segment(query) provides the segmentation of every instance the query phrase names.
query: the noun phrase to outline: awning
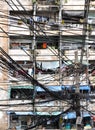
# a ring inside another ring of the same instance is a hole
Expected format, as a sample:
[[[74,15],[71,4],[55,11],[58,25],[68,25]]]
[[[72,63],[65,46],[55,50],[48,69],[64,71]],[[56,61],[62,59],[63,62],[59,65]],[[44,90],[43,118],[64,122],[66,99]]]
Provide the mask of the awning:
[[[28,115],[48,115],[52,116],[56,115],[54,116],[61,114],[61,111],[49,112],[51,113],[47,112],[36,112],[26,111],[28,112],[24,111],[7,111],[7,114],[14,114],[19,116]],[[76,112],[69,112],[63,115],[64,120],[65,119],[72,119],[76,118]],[[82,113],[81,111],[81,117],[91,117],[91,116],[87,111],[83,111]]]
[[[57,91],[55,92],[59,91],[62,91],[62,86],[48,86],[47,88],[51,91]],[[44,92],[45,90],[38,86],[36,88],[37,92]]]
[[[29,112],[31,111],[27,112],[23,111],[24,112],[20,111],[16,112],[17,111],[7,111],[7,114],[11,114],[19,116],[23,116],[32,115],[38,115],[43,116],[43,115],[47,116],[47,115],[51,116],[55,116],[60,114],[62,112],[58,111],[49,113],[50,112]]]
[[[90,91],[90,86],[88,86],[82,85],[84,86],[80,86],[80,90],[86,90]]]
[[[15,112],[15,114],[20,116],[21,115],[34,115],[33,112]]]
[[[76,117],[76,112],[68,112],[68,113],[63,115],[63,118],[66,119],[75,119]],[[88,112],[84,111],[82,112],[81,113],[81,117],[90,117],[91,116]]]
[[[36,112],[36,115],[50,115],[49,112]]]
[[[58,115],[62,113],[59,111],[55,112],[50,113],[53,115]]]
[[[88,112],[84,111],[82,113],[81,111],[81,116],[86,117],[90,117],[91,116]]]
[[[64,11],[63,9],[62,14],[63,18],[67,16],[69,18],[74,18],[72,17],[79,18],[83,18],[84,16],[84,11],[75,11],[77,10],[70,11],[72,10],[68,11]]]
[[[47,112],[36,112],[37,115],[47,115],[52,116],[56,116],[62,113],[59,111],[55,111],[57,112],[49,112],[51,113]]]
[[[57,91],[55,92],[61,91],[67,89],[68,90],[69,89],[73,90],[77,89],[73,86],[69,85],[66,85],[62,86],[48,86],[47,88],[51,91]],[[90,91],[90,89],[91,91],[90,86],[86,85],[80,85],[79,89],[83,91],[84,90]],[[37,93],[38,92],[44,92],[46,91],[42,88],[38,86],[36,88]]]
[[[23,111],[25,112],[19,111],[20,112],[12,111],[7,111],[7,114],[11,114],[20,116],[23,115],[34,115],[34,113],[32,112],[27,112]]]
[[[90,87],[91,86],[83,85],[79,87],[81,91],[85,90],[90,91],[91,90]],[[75,91],[75,88],[74,89]]]
[[[76,118],[76,113],[74,112],[70,112],[64,115],[63,116],[64,119],[72,119]]]
[[[62,85],[62,90],[66,89],[69,90],[67,89],[75,90],[77,88],[75,86],[67,85],[63,86]],[[86,90],[90,91],[90,89],[91,91],[90,86],[86,85],[80,85],[79,88],[81,90]]]
[[[21,86],[12,86],[9,88],[14,89],[33,89],[33,86],[29,85],[23,85]]]

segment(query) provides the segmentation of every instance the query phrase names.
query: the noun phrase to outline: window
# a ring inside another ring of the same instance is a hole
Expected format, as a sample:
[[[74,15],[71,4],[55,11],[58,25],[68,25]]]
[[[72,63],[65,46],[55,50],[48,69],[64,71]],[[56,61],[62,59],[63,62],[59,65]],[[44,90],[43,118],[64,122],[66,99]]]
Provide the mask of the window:
[[[21,121],[21,128],[23,128],[23,129],[27,127],[27,122],[25,121]]]
[[[11,121],[18,120],[18,116],[14,113],[15,114],[11,114]]]
[[[23,50],[24,48],[26,50],[30,48],[31,44],[29,43],[25,43],[15,42],[11,42],[10,45],[10,49],[20,49],[21,46]]]
[[[15,87],[11,88],[10,97],[12,99],[32,99],[33,93],[33,89],[32,89],[30,85],[30,87],[26,86],[27,87],[23,86],[25,87],[21,86],[23,87]]]
[[[11,42],[10,47],[12,49],[19,49],[19,47],[20,43],[14,43],[16,42],[12,43]]]
[[[47,47],[47,43],[45,42],[41,43],[37,43],[37,49],[46,49]]]
[[[48,46],[54,49],[58,49],[58,42],[54,41],[54,43],[41,42],[37,42],[36,46],[37,44],[37,49],[47,49],[47,45]]]
[[[38,63],[37,61],[36,68],[36,75],[37,73],[44,74],[54,74],[55,72],[55,70],[57,70],[59,66],[59,61],[55,61],[49,62],[51,61],[45,62],[43,62],[39,61]]]
[[[45,49],[47,48],[47,43],[45,42],[42,43],[42,48]]]
[[[44,69],[57,69],[55,68],[59,67],[59,61],[53,61],[41,62],[40,61],[36,63]]]

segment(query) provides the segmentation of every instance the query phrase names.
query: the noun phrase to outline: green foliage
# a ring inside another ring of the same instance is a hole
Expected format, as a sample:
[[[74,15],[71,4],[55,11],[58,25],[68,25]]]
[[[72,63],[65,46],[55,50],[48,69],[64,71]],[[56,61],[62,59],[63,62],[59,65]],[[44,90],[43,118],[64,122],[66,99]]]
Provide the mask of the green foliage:
[[[33,5],[35,2],[36,4],[36,0],[32,0]]]
[[[65,0],[65,3],[69,2],[67,1],[69,0]]]
[[[60,4],[60,0],[55,0],[55,4],[58,5]]]

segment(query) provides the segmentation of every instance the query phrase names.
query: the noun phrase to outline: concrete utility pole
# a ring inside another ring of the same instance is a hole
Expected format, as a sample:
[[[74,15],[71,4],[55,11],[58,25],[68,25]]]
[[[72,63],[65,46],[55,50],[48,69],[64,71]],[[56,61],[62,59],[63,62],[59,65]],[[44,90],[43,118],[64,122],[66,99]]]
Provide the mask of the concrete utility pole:
[[[81,52],[80,63],[82,63],[84,54],[84,49],[86,41],[87,35],[87,31],[88,21],[88,17],[90,4],[90,0],[85,0],[84,10],[84,14],[83,27],[83,42],[82,40],[83,43]]]
[[[57,49],[59,49],[58,53],[59,52],[58,56],[59,54],[59,69],[60,67],[59,76],[59,85],[62,86],[63,82],[61,69],[62,65],[62,0],[59,0],[59,48]],[[62,125],[63,121],[61,115],[60,117],[59,126],[61,130],[62,130]],[[59,106],[60,111],[63,111],[62,108],[63,110],[62,105],[62,104],[60,101],[60,108]]]
[[[36,65],[35,59],[36,57],[35,53],[36,41],[36,30],[35,32],[36,26],[35,22],[36,20],[36,0],[35,1],[33,0],[33,29],[34,27],[33,34],[33,42],[32,46],[33,54],[33,68],[34,72],[33,75],[35,79],[35,63]]]
[[[79,82],[80,83],[79,69],[80,69],[78,65],[78,51],[75,51],[75,71],[76,69],[75,76],[75,89],[76,87],[75,92],[75,97],[74,100],[73,98],[74,102],[75,107],[74,105],[75,108],[77,120],[76,119],[76,124],[77,130],[81,130],[81,122],[82,122],[80,110],[80,96],[79,98],[80,90],[79,88],[80,86]]]
[[[36,26],[35,22],[36,20],[36,8],[37,4],[36,6],[36,0],[34,0],[32,1],[33,7],[33,29],[34,27],[33,34],[33,41],[32,45],[33,57],[33,78],[35,79],[36,78],[35,74],[36,60],[36,54],[35,56],[36,52],[35,54],[36,40],[36,30],[35,32]],[[34,90],[33,97],[33,111],[35,114],[35,101],[36,89],[35,91],[36,88],[34,83],[33,85]],[[34,125],[35,123],[35,117],[34,119]],[[36,130],[36,128],[34,129]]]
[[[76,66],[75,64],[76,74],[76,87],[75,98],[75,102],[76,114],[77,118],[76,122],[77,130],[81,130],[82,129],[81,126],[82,121],[80,108],[80,104],[79,89],[79,84],[80,86],[79,81],[80,81],[78,69],[78,63],[77,65],[78,61],[78,54],[76,53],[78,53],[76,50],[75,55],[75,62]],[[89,8],[90,4],[90,0],[85,0],[84,7],[84,15],[83,30],[83,43],[81,52],[80,61],[81,65],[83,63],[83,59],[85,48],[85,46],[87,34],[88,19]]]
[[[61,25],[62,19],[62,2],[61,1],[63,0],[60,0],[59,9],[59,65],[61,69],[62,63],[62,28],[61,30],[62,27],[62,23]],[[60,82],[59,80],[61,86],[62,84],[62,73],[60,71],[59,76]]]
[[[63,83],[62,79],[63,81],[62,76],[61,68],[62,64],[62,23],[61,25],[62,21],[62,0],[60,0],[59,9],[59,52],[58,50],[59,54],[59,69],[60,67],[59,76],[59,84],[61,87]],[[62,111],[62,103],[60,101],[60,111]]]

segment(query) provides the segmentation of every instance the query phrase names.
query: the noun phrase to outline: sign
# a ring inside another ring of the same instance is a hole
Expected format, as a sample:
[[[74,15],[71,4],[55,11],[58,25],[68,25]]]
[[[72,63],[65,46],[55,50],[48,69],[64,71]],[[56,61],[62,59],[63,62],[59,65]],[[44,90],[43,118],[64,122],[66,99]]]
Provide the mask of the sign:
[[[82,121],[82,117],[78,116],[76,122],[77,125],[81,125]]]

